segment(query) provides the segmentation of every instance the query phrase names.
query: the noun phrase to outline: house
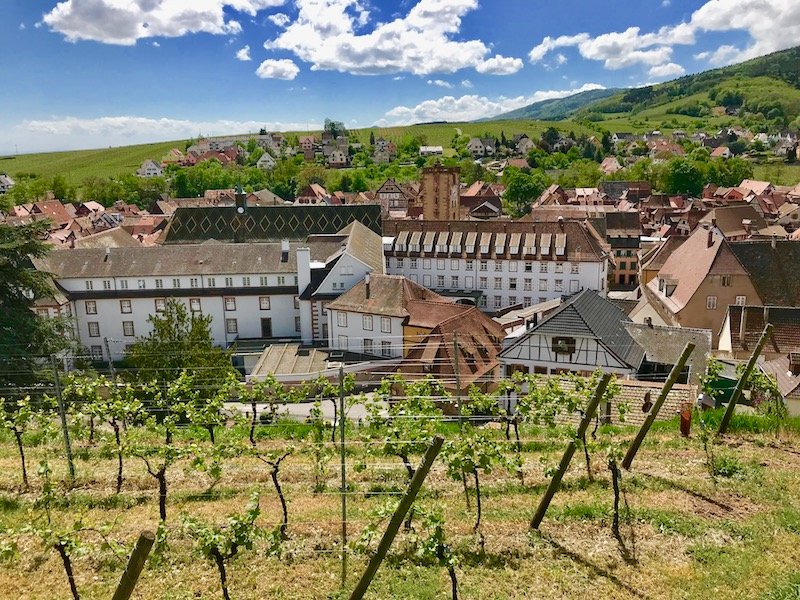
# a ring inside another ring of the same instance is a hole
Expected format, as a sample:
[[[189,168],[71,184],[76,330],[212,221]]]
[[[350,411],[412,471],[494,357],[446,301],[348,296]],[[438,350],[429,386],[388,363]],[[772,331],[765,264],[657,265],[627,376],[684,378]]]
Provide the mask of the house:
[[[789,416],[800,417],[800,353],[792,352],[774,359],[766,361],[759,361],[758,368],[764,373],[774,378],[777,383],[778,389],[785,403]]]
[[[786,202],[779,207],[778,211],[777,224],[782,226],[788,231],[794,231],[800,228],[800,203]]]
[[[376,190],[375,197],[386,211],[396,211],[407,212],[410,203],[414,201],[415,196],[410,189],[397,183],[394,178],[389,178]]]
[[[299,145],[302,151],[306,152],[307,151],[313,151],[315,144],[315,140],[314,136],[301,136],[299,139]]]
[[[466,147],[470,154],[475,158],[481,158],[488,155],[487,147],[482,139],[476,137],[470,139]],[[492,155],[494,150],[494,146],[492,144]]]
[[[744,179],[738,187],[742,188],[749,191],[758,196],[768,195],[774,193],[775,188],[771,182],[755,180]]]
[[[730,241],[741,240],[759,237],[761,231],[767,229],[768,225],[764,219],[751,204],[738,204],[737,205],[713,208],[700,220],[699,224],[709,227],[717,234]],[[782,237],[787,237],[785,230]]]
[[[729,159],[733,157],[733,154],[727,146],[719,146],[714,148],[710,154],[711,158]]]
[[[3,172],[0,172],[0,194],[5,194],[15,185],[15,181],[7,174]]]
[[[607,289],[608,257],[601,238],[589,223],[572,221],[531,222],[401,220],[384,220],[385,249],[388,274],[402,275],[445,296],[458,298],[493,313],[518,305],[529,306],[584,289],[594,289],[605,295]]]
[[[573,296],[545,319],[529,328],[499,354],[505,377],[517,371],[538,374],[557,374],[570,372],[588,376],[598,369],[626,377],[634,377],[642,364],[645,353],[626,330],[625,325],[629,320],[625,312],[592,290],[585,290]]]
[[[346,167],[349,161],[349,157],[346,151],[344,151],[338,148],[334,148],[327,156],[327,163],[330,168],[341,168]]]
[[[611,141],[615,148],[618,148],[633,142],[636,138],[635,134],[628,132],[616,132],[611,135]]]
[[[800,307],[776,306],[733,305],[729,307],[719,334],[718,351],[727,358],[740,359],[748,359],[768,322],[773,325],[772,335],[762,351],[763,356],[770,360],[794,352],[800,352]]]
[[[536,147],[535,142],[526,135],[522,134],[523,136],[517,141],[515,147],[516,153],[520,155],[525,156],[532,150]]]
[[[437,146],[423,145],[425,146],[420,146],[419,153],[420,156],[443,156],[443,146]]]
[[[605,157],[601,163],[599,168],[602,173],[607,175],[615,173],[623,168],[615,156],[609,156]]]
[[[153,160],[145,160],[142,164],[136,173],[137,176],[145,178],[159,177],[163,177],[163,169],[158,163]]]
[[[163,309],[167,298],[179,299],[191,312],[212,317],[211,336],[216,345],[227,347],[241,339],[293,338],[308,343],[327,340],[327,323],[322,304],[337,297],[363,278],[366,272],[383,272],[381,237],[356,220],[334,234],[309,235],[302,240],[253,243],[165,244],[150,247],[80,248],[55,252],[34,261],[36,268],[51,275],[75,321],[75,337],[96,360],[108,359],[103,340],[108,339],[112,359],[121,360],[127,344],[150,331],[149,317]]]
[[[315,183],[311,183],[302,190],[297,193],[295,200],[295,204],[330,204],[331,195],[322,185]]]
[[[276,162],[273,156],[268,152],[264,152],[258,160],[256,164],[257,168],[267,171],[272,170],[276,166]]]
[[[71,221],[73,217],[59,200],[51,199],[33,203],[30,213],[36,220],[47,219],[51,220],[51,227],[55,229],[59,229],[66,225]]]
[[[388,164],[392,159],[392,155],[386,149],[382,150],[376,149],[373,155],[373,161],[377,164]]]
[[[500,194],[496,185],[479,180],[460,192],[460,197],[459,202],[462,213],[472,214],[480,207],[479,213],[486,216],[482,217],[499,216],[502,212],[502,199]]]

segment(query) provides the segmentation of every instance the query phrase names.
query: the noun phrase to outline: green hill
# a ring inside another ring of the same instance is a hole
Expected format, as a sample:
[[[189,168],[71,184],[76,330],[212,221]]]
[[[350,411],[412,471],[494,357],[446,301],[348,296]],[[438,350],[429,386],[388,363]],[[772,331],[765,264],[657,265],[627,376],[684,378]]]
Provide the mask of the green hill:
[[[500,115],[486,119],[488,121],[525,119],[546,120],[556,121],[565,119],[587,105],[620,93],[622,90],[615,88],[586,91],[563,98],[559,98],[540,101]]]

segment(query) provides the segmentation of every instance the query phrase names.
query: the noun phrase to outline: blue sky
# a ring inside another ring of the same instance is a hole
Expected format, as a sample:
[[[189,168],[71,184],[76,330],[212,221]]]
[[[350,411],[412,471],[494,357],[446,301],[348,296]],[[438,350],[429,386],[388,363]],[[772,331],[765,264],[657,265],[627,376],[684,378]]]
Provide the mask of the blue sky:
[[[0,72],[6,80],[0,106],[0,153],[87,148],[257,130],[319,128],[325,116],[341,120],[353,127],[437,120],[469,120],[510,110],[537,100],[599,87],[626,87],[662,81],[790,47],[800,41],[800,4],[799,0],[365,0],[6,0],[0,26]]]

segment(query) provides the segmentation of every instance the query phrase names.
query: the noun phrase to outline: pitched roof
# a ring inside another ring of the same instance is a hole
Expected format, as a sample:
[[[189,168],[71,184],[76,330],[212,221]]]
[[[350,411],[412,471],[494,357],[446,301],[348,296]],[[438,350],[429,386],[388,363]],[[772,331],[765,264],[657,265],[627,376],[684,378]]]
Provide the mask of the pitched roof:
[[[729,321],[731,341],[734,352],[752,350],[760,337],[766,324],[770,322],[773,326],[772,338],[768,341],[765,351],[770,352],[792,352],[800,350],[800,307],[772,306],[748,306],[732,305],[728,307],[727,321]]]
[[[625,327],[630,320],[627,314],[612,302],[591,290],[583,290],[566,301],[546,319],[531,329],[509,348],[511,348],[530,336],[535,334],[558,335],[572,335],[597,339],[623,362],[634,368],[638,369],[644,357],[644,351],[634,340]]]
[[[411,316],[412,311],[409,307],[414,301],[425,300],[433,300],[453,304],[434,292],[417,284],[402,276],[397,276],[378,274],[370,274],[368,287],[366,278],[326,306],[330,309],[335,310],[404,318]],[[369,287],[369,296],[366,295]]]
[[[697,377],[704,373],[707,359],[712,349],[712,334],[711,330],[651,325],[630,322],[625,324],[626,329],[633,339],[644,351],[646,361],[667,365],[673,365],[677,363],[687,343],[693,343],[695,348],[687,363],[689,367],[693,382],[698,382]]]
[[[790,369],[790,357],[785,355],[769,361],[760,361],[758,367],[765,373],[774,377],[777,383],[779,391],[784,398],[800,399],[800,375],[794,375]]]
[[[758,213],[752,205],[748,204],[737,204],[732,206],[718,207],[714,208],[699,221],[702,224],[710,224],[715,223],[717,228],[721,231],[726,238],[746,236],[752,234],[756,234],[760,230],[766,228],[767,224],[763,217]],[[745,227],[745,221],[749,221],[749,231]]]
[[[800,243],[788,240],[756,240],[752,241],[731,242],[729,246],[731,251],[749,274],[755,288],[764,304],[780,306],[800,306],[800,274],[797,269],[800,264]]]
[[[684,243],[689,238],[686,236],[670,236],[660,244],[644,255],[642,262],[642,269],[655,270],[660,270],[672,253]]]
[[[739,187],[747,189],[751,191],[757,195],[762,195],[773,185],[767,181],[752,180],[748,179],[744,179],[741,183]]]

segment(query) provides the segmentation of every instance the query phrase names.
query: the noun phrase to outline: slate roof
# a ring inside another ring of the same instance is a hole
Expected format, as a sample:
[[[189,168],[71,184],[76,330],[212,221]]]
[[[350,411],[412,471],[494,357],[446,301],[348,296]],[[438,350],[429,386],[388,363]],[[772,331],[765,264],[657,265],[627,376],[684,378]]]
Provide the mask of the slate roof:
[[[748,272],[755,288],[764,304],[779,306],[796,306],[800,305],[800,247],[797,242],[786,240],[759,240],[753,241],[730,242],[729,246],[731,251]]]
[[[381,207],[376,205],[333,206],[319,205],[291,205],[287,206],[271,206],[249,207],[244,215],[237,215],[235,207],[178,208],[164,232],[163,244],[180,244],[201,243],[211,239],[228,242],[267,242],[285,240],[302,240],[312,234],[332,234],[338,232],[353,221],[358,221],[376,233],[381,234]]]
[[[667,365],[673,365],[677,363],[687,343],[695,343],[695,349],[687,361],[693,381],[704,372],[707,358],[711,354],[712,346],[712,334],[710,330],[700,329],[649,325],[631,322],[625,324],[625,328],[635,341],[645,351],[645,359],[650,362]]]
[[[773,324],[773,338],[768,341],[765,351],[772,352],[792,352],[800,350],[800,307],[770,306],[746,306],[732,305],[727,308],[730,325],[731,342],[734,351],[751,351],[757,342],[767,322]]]
[[[369,293],[368,299],[366,280],[362,280],[326,307],[331,310],[345,311],[405,318],[410,316],[409,304],[415,300],[438,300],[446,302],[444,298],[404,277],[378,274],[370,274]]]
[[[627,314],[615,304],[592,290],[583,290],[566,301],[546,319],[531,329],[509,348],[513,347],[531,335],[540,334],[555,336],[572,335],[597,339],[623,362],[635,369],[639,368],[644,357],[644,351],[634,340],[625,327],[630,320]]]
[[[700,220],[700,224],[710,224],[715,222],[717,227],[723,234],[726,238],[746,236],[750,234],[755,235],[762,229],[766,228],[767,224],[763,217],[749,204],[739,204],[731,206],[714,208]],[[747,231],[743,223],[746,219],[750,221],[750,232]]]

